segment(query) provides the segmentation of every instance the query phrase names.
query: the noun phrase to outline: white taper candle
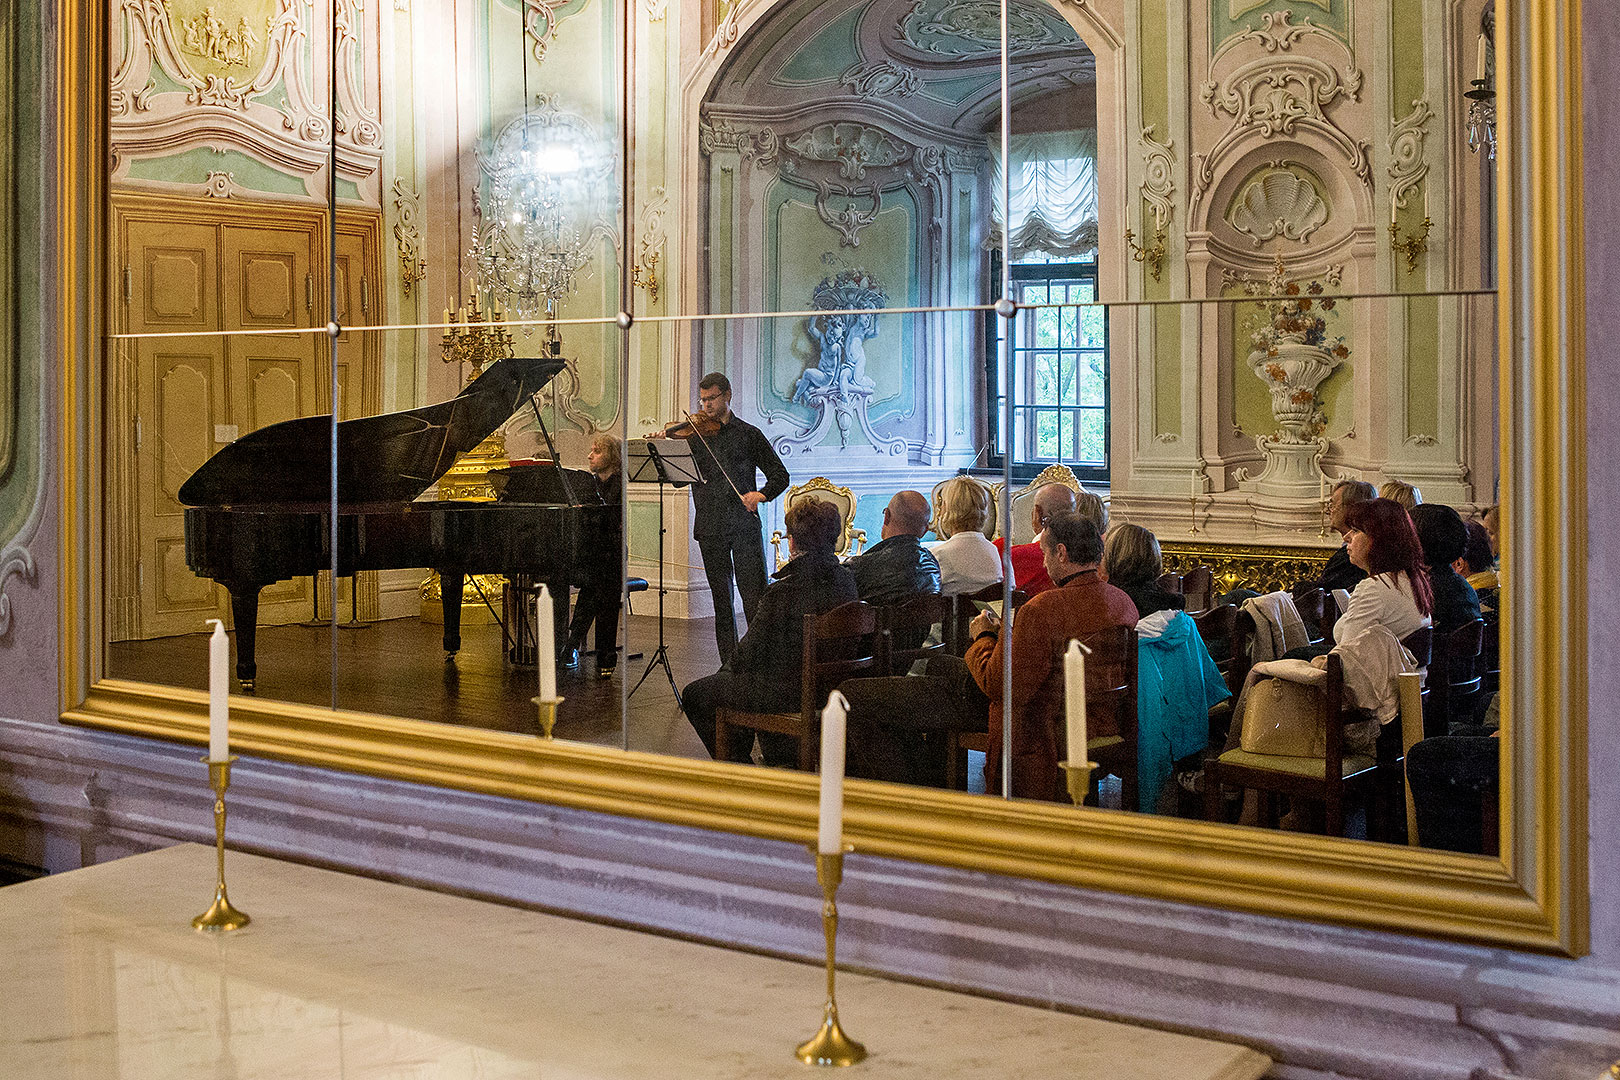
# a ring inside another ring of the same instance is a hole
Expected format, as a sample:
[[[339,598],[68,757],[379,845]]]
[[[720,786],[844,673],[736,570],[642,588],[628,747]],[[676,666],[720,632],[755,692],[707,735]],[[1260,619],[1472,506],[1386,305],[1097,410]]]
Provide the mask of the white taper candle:
[[[539,682],[538,687],[540,699],[553,702],[557,698],[556,685],[556,654],[554,645],[553,602],[547,586],[542,584],[536,605],[535,618],[535,633]]]
[[[818,853],[828,855],[842,853],[842,820],[848,700],[835,689],[829,696],[821,718],[820,786]]]
[[[1487,38],[1483,32],[1478,36],[1477,45],[1475,76],[1475,81],[1483,83],[1486,79],[1487,73]]]
[[[218,619],[210,619],[213,629],[209,639],[209,761],[224,761],[228,756],[228,720],[229,666],[229,640],[222,621]]]
[[[1091,651],[1077,640],[1071,639],[1064,658],[1066,715],[1067,759],[1073,765],[1084,765],[1088,760],[1087,747],[1086,684],[1084,655]]]

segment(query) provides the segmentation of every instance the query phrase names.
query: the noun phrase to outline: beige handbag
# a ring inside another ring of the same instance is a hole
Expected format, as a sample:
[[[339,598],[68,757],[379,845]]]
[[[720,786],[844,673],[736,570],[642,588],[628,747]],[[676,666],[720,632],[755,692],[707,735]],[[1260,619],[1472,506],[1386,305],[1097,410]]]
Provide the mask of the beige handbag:
[[[1298,660],[1256,665],[1256,672],[1264,674],[1262,669],[1299,664],[1313,673],[1291,670],[1256,682],[1247,689],[1240,739],[1241,749],[1251,753],[1282,756],[1323,758],[1326,754],[1326,735],[1322,717],[1322,689],[1326,673]]]

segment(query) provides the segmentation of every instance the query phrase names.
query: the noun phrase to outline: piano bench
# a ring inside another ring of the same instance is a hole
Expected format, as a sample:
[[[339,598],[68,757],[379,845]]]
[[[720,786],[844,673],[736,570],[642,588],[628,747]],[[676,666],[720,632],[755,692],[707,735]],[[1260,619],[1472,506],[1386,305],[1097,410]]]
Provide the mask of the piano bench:
[[[626,588],[628,593],[644,592],[648,590],[649,586],[647,579],[638,577],[629,577],[626,582]]]

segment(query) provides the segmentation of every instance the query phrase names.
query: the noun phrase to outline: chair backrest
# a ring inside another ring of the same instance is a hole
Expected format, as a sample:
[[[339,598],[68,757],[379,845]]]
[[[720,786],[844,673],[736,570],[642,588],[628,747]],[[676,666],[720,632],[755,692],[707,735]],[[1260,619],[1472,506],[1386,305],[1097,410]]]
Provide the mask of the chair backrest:
[[[1033,500],[1036,492],[1042,487],[1052,483],[1060,483],[1068,487],[1077,494],[1083,490],[1078,478],[1067,465],[1055,464],[1046,468],[1027,485],[1013,494],[1011,504],[1012,544],[1029,544],[1034,538],[1032,523]]]
[[[1481,657],[1486,625],[1482,619],[1475,619],[1436,639],[1429,669],[1429,683],[1433,690],[1425,732],[1428,738],[1447,734],[1451,722],[1472,722],[1472,715],[1465,710],[1482,687]]]
[[[969,625],[979,610],[978,604],[997,602],[1003,599],[1003,583],[995,583],[973,593],[952,595],[953,613],[948,625],[945,639],[949,651],[958,656],[964,655],[971,643]],[[1014,588],[1012,592],[1012,605],[1014,613],[1030,598],[1023,590]]]
[[[783,505],[784,514],[795,502],[805,498],[815,498],[831,503],[839,512],[840,530],[835,552],[840,559],[859,554],[866,540],[865,531],[854,527],[858,498],[850,488],[836,485],[825,477],[817,476],[803,484],[788,488]],[[786,562],[779,541],[785,538],[784,534],[778,533],[773,536],[773,543],[778,543],[775,560],[777,569]]]
[[[1214,589],[1214,573],[1212,568],[1206,565],[1198,565],[1181,576],[1181,591],[1185,599],[1185,609],[1190,614],[1196,614],[1209,609],[1213,605]]]
[[[938,594],[919,594],[900,603],[879,608],[879,670],[887,675],[905,675],[916,660],[947,653],[949,631],[954,605],[951,598]],[[931,645],[923,643],[937,623],[941,629],[941,641]]]
[[[1116,626],[1085,635],[1081,642],[1092,651],[1086,658],[1088,723],[1092,729],[1097,728],[1097,718],[1107,717],[1131,749],[1133,761],[1137,727],[1137,685],[1138,651],[1137,633],[1134,626]]]
[[[1183,594],[1183,580],[1181,574],[1174,572],[1164,572],[1155,581],[1156,586],[1162,590],[1177,594]]]
[[[877,666],[878,609],[862,601],[849,601],[820,615],[808,614],[804,618],[802,713],[807,718],[818,712],[831,690],[846,678],[861,674],[873,674]]]
[[[1401,644],[1412,653],[1419,667],[1427,668],[1431,661],[1433,653],[1433,632],[1431,627],[1421,627],[1401,640]],[[1426,680],[1425,693],[1431,688]]]
[[[1230,689],[1232,682],[1231,672],[1235,664],[1235,651],[1238,645],[1237,630],[1239,619],[1239,610],[1236,605],[1222,604],[1192,616],[1203,642]],[[1252,619],[1243,619],[1248,623],[1252,629]]]
[[[1295,585],[1292,592],[1295,605],[1309,632],[1311,644],[1315,644],[1326,640],[1327,634],[1325,627],[1328,608],[1335,606],[1335,602],[1326,591],[1313,585]]]

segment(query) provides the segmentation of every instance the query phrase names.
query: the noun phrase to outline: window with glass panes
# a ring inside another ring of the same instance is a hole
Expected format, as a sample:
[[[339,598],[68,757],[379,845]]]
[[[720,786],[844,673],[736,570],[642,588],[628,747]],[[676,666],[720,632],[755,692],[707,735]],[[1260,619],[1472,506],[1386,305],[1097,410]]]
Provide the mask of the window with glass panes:
[[[1019,308],[1012,321],[992,316],[987,340],[991,436],[997,458],[1007,451],[1005,402],[1000,366],[1006,358],[1012,364],[1013,407],[1011,449],[1015,471],[1028,475],[1056,462],[1068,465],[1080,478],[1106,481],[1109,463],[1108,364],[1106,310],[1098,304],[1096,262],[1018,263],[1012,269],[1012,291]]]

